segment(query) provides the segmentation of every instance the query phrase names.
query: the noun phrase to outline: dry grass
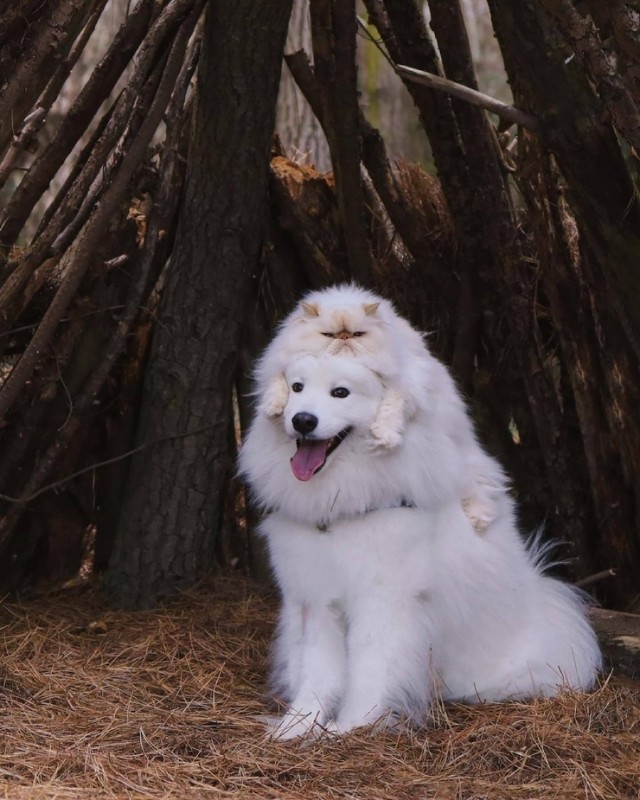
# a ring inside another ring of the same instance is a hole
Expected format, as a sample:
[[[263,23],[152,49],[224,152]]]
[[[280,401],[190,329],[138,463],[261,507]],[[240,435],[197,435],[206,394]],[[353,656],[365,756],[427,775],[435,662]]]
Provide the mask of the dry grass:
[[[253,716],[266,712],[261,690],[276,603],[239,579],[221,579],[157,611],[134,614],[107,610],[98,591],[70,592],[22,605],[6,604],[0,611],[0,797],[22,800],[92,798],[280,798],[295,799],[360,798],[367,800],[506,798],[638,798],[640,782],[640,692],[609,682],[594,694],[533,703],[439,709],[431,729],[403,735],[363,733],[304,746],[269,742]]]

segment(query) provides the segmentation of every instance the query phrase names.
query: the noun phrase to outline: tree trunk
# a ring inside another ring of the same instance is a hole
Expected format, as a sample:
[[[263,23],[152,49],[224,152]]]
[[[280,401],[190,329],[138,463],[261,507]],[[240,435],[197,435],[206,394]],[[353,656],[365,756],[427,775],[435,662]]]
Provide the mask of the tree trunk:
[[[537,3],[508,0],[490,0],[495,30],[501,46],[517,103],[523,102],[542,117],[541,135],[544,144],[555,157],[569,187],[569,198],[585,241],[591,251],[595,263],[610,284],[617,313],[626,326],[630,341],[640,359],[640,271],[636,268],[640,257],[640,208],[622,152],[602,101],[594,92],[592,84],[547,15]]]
[[[638,371],[640,349],[640,211],[624,156],[602,100],[593,90],[597,82],[582,70],[548,15],[537,3],[490,0],[495,30],[502,49],[517,104],[531,108],[541,119],[540,137],[542,146],[552,153],[566,184],[566,197],[577,223],[579,251],[577,268],[565,270],[557,254],[540,259],[548,264],[545,282],[572,389],[593,504],[588,517],[595,517],[603,566],[616,568],[616,580],[607,583],[607,603],[637,608],[638,565],[640,561],[640,544],[637,534],[640,511],[640,492],[637,426],[633,423],[640,398]],[[528,204],[549,205],[558,215],[563,200],[557,187],[555,197],[548,195],[549,183],[533,188]],[[556,441],[557,454],[568,462],[566,486],[570,486],[573,467],[572,446]],[[593,567],[597,563],[592,534],[585,532],[582,549],[592,551]],[[528,180],[535,180],[535,171],[530,168]],[[552,456],[551,442],[545,449]]]
[[[267,219],[268,160],[280,70],[291,0],[263,4],[255,0],[238,0],[233,3],[213,3],[208,6],[199,77],[195,128],[190,150],[186,190],[174,256],[163,294],[144,385],[137,439],[151,445],[133,459],[116,544],[107,575],[107,585],[113,602],[120,606],[143,608],[192,584],[213,565],[214,546],[232,463],[231,397],[243,319],[256,272]]]

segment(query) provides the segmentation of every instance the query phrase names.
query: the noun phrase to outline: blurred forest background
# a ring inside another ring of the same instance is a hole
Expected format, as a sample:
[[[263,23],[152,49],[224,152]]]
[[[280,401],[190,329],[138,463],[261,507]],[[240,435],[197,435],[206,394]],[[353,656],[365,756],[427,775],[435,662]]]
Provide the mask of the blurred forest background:
[[[355,278],[389,297],[416,327],[428,332],[431,350],[451,367],[468,400],[482,440],[510,471],[525,530],[541,525],[562,543],[570,578],[584,582],[605,604],[627,610],[640,610],[640,225],[637,189],[640,136],[640,2],[610,0],[371,0],[233,0],[16,0],[0,14],[0,592],[23,592],[101,575],[114,605],[147,608],[216,569],[237,569],[266,580],[264,556],[252,531],[256,519],[233,475],[236,449],[251,413],[250,366],[278,322],[305,290]]]

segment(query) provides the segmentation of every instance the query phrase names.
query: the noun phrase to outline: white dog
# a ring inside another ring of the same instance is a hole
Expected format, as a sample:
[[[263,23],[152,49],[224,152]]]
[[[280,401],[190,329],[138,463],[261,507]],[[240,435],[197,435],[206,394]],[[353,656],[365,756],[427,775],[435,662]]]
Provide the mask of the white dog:
[[[258,363],[256,371],[257,384],[260,389],[260,410],[268,416],[278,417],[282,413],[288,400],[289,390],[284,374],[289,364],[300,355],[325,353],[351,357],[379,375],[385,389],[376,417],[371,427],[371,446],[391,449],[401,443],[407,422],[419,412],[428,412],[435,405],[439,406],[439,422],[453,441],[464,463],[463,473],[465,480],[459,499],[477,531],[484,531],[498,512],[497,499],[504,494],[506,478],[498,463],[485,453],[477,441],[464,404],[446,368],[429,353],[422,335],[397,313],[390,302],[353,284],[344,284],[308,294],[282,323],[274,339]],[[434,508],[433,499],[425,488],[415,502],[421,507]]]
[[[453,384],[438,368],[430,372],[430,402],[422,404],[408,420],[401,443],[393,448],[371,448],[372,432],[386,390],[381,379],[358,360],[339,355],[305,356],[292,362],[285,371],[289,397],[282,414],[274,417],[259,409],[241,450],[240,465],[261,505],[270,512],[262,524],[282,598],[273,669],[273,687],[290,707],[273,732],[284,740],[320,730],[345,732],[392,715],[423,722],[435,697],[473,702],[556,694],[563,687],[585,690],[592,687],[601,664],[600,651],[578,592],[545,574],[536,552],[528,551],[517,532],[512,504],[505,489],[496,501],[496,514],[482,537],[475,533],[459,502],[469,461],[458,432],[452,432],[447,415],[461,403]]]

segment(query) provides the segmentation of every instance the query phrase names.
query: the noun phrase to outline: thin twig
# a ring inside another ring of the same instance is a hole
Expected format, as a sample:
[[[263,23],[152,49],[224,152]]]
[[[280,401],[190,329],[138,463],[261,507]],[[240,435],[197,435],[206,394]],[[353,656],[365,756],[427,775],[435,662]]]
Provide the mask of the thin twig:
[[[12,130],[22,127],[24,115],[32,109],[41,93],[41,85],[46,81],[53,62],[52,54],[58,49],[60,42],[64,46],[74,34],[75,24],[79,19],[82,5],[72,0],[63,0],[59,3],[43,4],[43,12],[47,21],[36,29],[35,36],[28,40],[28,46],[15,44],[22,51],[12,69],[11,79],[7,81],[3,75],[3,90],[0,96],[0,153],[4,153],[12,137]]]
[[[78,320],[90,316],[97,315],[113,311],[121,310],[124,306],[120,304],[99,308],[98,308],[70,317],[65,317],[60,320],[60,324]],[[38,327],[39,322],[33,323],[14,328],[8,331],[0,333],[0,340],[4,338],[11,337],[23,332],[31,331]]]
[[[586,587],[602,580],[616,575],[616,570],[612,568],[609,568],[586,577],[576,582],[575,585],[580,588]]]
[[[366,38],[376,47],[383,57],[395,71],[396,66],[379,39],[373,36],[365,20],[364,20],[359,16],[356,17],[358,26]]]
[[[25,497],[14,497],[0,493],[0,500],[18,505],[26,505],[41,495],[64,485],[74,478],[91,471],[125,459],[145,449],[167,441],[176,440],[198,435],[216,427],[216,423],[201,428],[179,434],[166,435],[150,441],[145,442],[116,456],[92,464],[73,472],[62,478],[44,486]]]

